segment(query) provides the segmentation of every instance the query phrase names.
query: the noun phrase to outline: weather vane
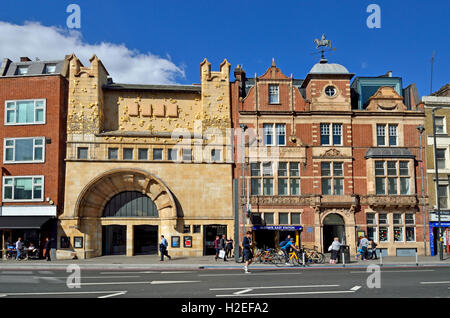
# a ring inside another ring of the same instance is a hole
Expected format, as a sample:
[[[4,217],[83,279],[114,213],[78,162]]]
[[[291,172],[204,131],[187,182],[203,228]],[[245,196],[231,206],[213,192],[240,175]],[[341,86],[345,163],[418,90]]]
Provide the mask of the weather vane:
[[[331,42],[331,40],[327,40],[325,34],[322,34],[322,36],[320,40],[319,39],[315,39],[314,42],[317,44],[316,49],[318,49],[321,54],[321,59],[325,59],[324,53],[327,52],[336,51],[336,48],[333,48]],[[325,50],[328,46],[329,50]]]

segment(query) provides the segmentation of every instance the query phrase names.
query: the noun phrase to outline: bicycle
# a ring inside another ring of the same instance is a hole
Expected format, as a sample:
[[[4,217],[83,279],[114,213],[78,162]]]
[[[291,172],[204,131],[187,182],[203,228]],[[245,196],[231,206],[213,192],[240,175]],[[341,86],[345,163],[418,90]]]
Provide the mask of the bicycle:
[[[289,256],[288,262],[292,264],[294,266],[304,265],[302,263],[301,255],[301,251],[298,251],[294,250],[288,254]]]
[[[304,247],[302,247],[302,250],[305,255],[305,262],[312,263],[323,264],[325,261],[325,256],[323,253],[319,252],[317,246],[313,246],[315,247],[312,249]]]

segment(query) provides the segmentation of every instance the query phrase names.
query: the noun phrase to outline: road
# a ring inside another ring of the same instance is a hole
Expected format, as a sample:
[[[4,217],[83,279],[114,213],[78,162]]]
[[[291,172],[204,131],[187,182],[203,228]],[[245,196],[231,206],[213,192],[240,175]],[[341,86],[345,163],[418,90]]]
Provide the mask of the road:
[[[66,271],[50,270],[46,271],[16,270],[0,270],[0,298],[16,298],[20,297],[33,298],[45,297],[58,298],[115,298],[134,297],[157,298],[255,298],[285,298],[304,297],[315,298],[336,297],[340,298],[417,297],[441,297],[450,298],[450,267],[433,267],[419,268],[410,267],[406,268],[382,268],[380,272],[380,288],[369,288],[367,281],[372,272],[368,273],[364,268],[328,269],[313,268],[253,269],[249,275],[240,270],[233,269],[178,271],[147,271],[111,270],[107,271],[81,270],[80,288],[69,288],[66,283],[77,283],[76,278]],[[370,280],[373,284],[377,280]]]

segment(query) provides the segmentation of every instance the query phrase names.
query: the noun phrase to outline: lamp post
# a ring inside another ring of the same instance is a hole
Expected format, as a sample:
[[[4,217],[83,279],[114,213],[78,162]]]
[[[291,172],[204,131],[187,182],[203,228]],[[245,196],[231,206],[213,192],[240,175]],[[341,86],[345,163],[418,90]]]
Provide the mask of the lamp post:
[[[244,136],[246,129],[247,131],[248,126],[244,124],[240,124],[241,132],[241,153],[242,159],[241,163],[242,167],[242,238],[246,237],[245,236],[245,218],[246,214],[245,203],[245,134]]]
[[[438,236],[439,242],[438,240],[439,256],[440,260],[443,260],[443,254],[442,237],[441,218],[440,207],[440,203],[438,195],[439,187],[439,179],[438,174],[437,157],[436,155],[437,151],[436,130],[435,115],[435,111],[436,111],[442,108],[443,107],[434,107],[432,110],[433,131],[434,145],[434,157],[435,173],[436,195],[437,206],[438,220]]]
[[[426,245],[426,229],[425,208],[425,200],[424,183],[423,162],[422,138],[422,135],[426,128],[422,125],[420,125],[416,127],[419,132],[420,144],[420,157],[421,169],[420,167],[421,175],[421,179],[422,205],[423,203],[422,212],[424,231],[424,255],[425,257],[427,253],[426,250],[427,250]]]

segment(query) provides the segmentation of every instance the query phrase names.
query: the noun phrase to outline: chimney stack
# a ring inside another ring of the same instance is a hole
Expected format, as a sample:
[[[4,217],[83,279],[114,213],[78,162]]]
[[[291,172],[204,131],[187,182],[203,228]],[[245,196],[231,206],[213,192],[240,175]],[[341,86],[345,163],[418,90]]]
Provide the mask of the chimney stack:
[[[26,57],[20,57],[20,62],[29,62],[32,60],[30,58]]]

